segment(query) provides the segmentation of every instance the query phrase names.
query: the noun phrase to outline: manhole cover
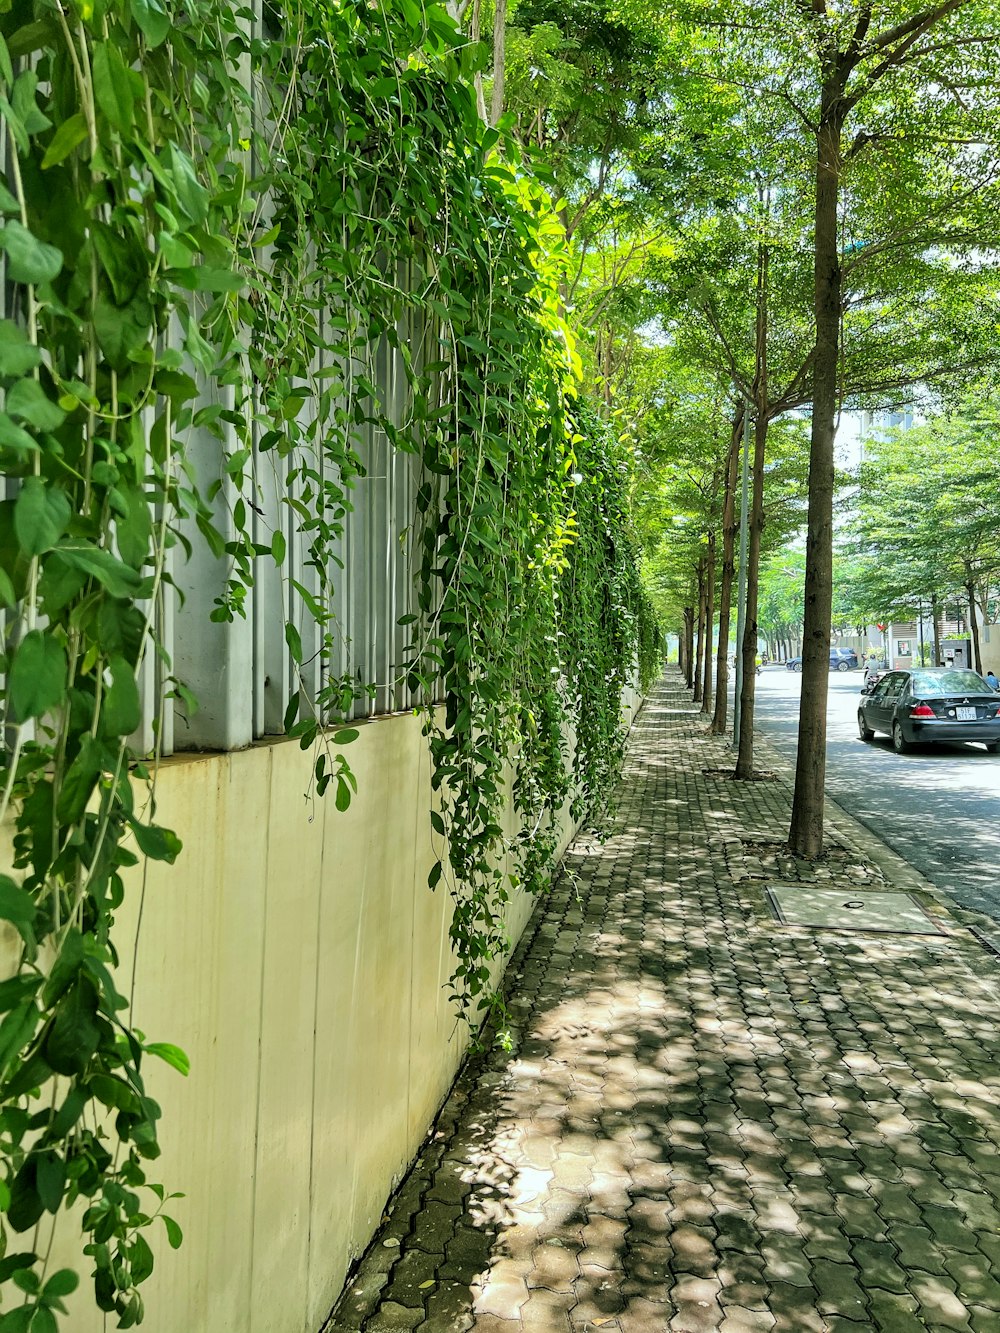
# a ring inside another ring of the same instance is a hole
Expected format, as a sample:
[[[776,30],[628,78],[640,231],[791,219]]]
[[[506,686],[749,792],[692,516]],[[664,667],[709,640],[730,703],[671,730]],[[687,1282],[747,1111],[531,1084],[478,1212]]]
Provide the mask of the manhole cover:
[[[838,889],[816,889],[805,886],[771,887],[766,890],[770,904],[778,920],[784,924],[826,929],[896,933],[941,934],[940,927],[931,920],[915,900],[906,893],[860,891],[854,888]]]

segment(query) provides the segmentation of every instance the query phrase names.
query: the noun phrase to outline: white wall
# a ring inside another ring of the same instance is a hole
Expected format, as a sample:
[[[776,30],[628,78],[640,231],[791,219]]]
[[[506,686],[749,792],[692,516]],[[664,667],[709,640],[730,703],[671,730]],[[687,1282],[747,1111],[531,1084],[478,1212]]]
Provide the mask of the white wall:
[[[332,799],[305,800],[312,759],[293,742],[266,743],[238,753],[174,757],[162,766],[157,787],[157,821],[176,830],[185,846],[176,866],[150,865],[139,937],[134,1023],[149,1039],[179,1043],[192,1059],[189,1080],[152,1061],[145,1065],[151,1092],[163,1106],[161,1157],[150,1177],[188,1195],[168,1208],[186,1231],[183,1248],[171,1252],[162,1233],[153,1238],[158,1267],[144,1289],[149,1333],[316,1333],[338,1296],[352,1260],[363,1251],[379,1221],[384,1202],[416,1153],[462,1059],[466,1036],[442,987],[452,969],[447,934],[450,902],[442,887],[432,894],[425,881],[434,857],[429,826],[430,764],[417,717],[396,715],[360,724],[361,735],[348,751],[360,788],[348,813],[337,813]],[[72,1333],[103,1331],[86,1278],[72,1305]],[[124,968],[130,966],[141,889],[135,877],[118,934]],[[57,1260],[89,1273],[70,1219],[60,1219]],[[534,901],[518,893],[510,905],[510,930],[517,941]],[[640,700],[631,689],[623,702],[629,723]]]

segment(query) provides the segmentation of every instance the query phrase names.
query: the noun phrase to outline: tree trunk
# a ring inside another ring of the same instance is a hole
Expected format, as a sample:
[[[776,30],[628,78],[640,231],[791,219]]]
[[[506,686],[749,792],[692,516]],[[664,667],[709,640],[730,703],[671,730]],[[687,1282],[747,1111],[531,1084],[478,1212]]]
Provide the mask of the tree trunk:
[[[719,630],[716,663],[716,688],[714,713],[710,729],[713,734],[724,735],[727,727],[728,693],[728,662],[732,593],[735,570],[735,548],[738,525],[736,498],[740,449],[742,438],[745,405],[741,405],[734,418],[726,471],[722,526],[723,534],[722,562],[719,597]]]
[[[705,557],[700,557],[697,568],[697,640],[694,677],[693,702],[698,703],[702,700],[703,666],[706,654],[705,641],[706,590],[705,585]]]
[[[470,29],[470,43],[475,48],[481,40],[481,0],[472,0],[472,15]],[[487,122],[487,111],[485,99],[482,69],[478,69],[474,75],[474,85],[478,114],[483,121]]]
[[[714,531],[708,533],[708,546],[706,556],[705,583],[705,641],[703,698],[701,712],[707,715],[712,712],[712,688],[713,678],[712,635],[714,619],[714,598],[716,575],[716,537]]]
[[[982,675],[982,663],[981,648],[978,618],[976,614],[976,603],[974,585],[970,580],[965,586],[969,601],[970,628],[973,647],[975,670]]]
[[[839,105],[842,88],[836,67],[825,72],[818,134],[815,186],[815,235],[814,308],[816,331],[810,457],[801,694],[796,769],[789,842],[792,853],[809,858],[818,858],[823,848],[826,747],[826,719],[832,603],[832,563],[835,425],[838,401],[837,377],[842,296],[838,233],[839,176],[841,161],[842,110]]]
[[[683,616],[684,622],[684,672],[687,689],[693,688],[694,670],[693,656],[694,642],[694,609],[689,606],[684,608]]]
[[[740,731],[738,756],[734,775],[736,779],[749,780],[754,777],[753,762],[754,741],[753,728],[756,683],[758,579],[763,518],[763,494],[765,450],[769,419],[759,410],[755,427],[751,509],[749,519],[744,637],[741,649],[743,657],[740,702]]]
[[[942,660],[940,641],[940,611],[938,599],[936,593],[931,593],[932,624],[934,667],[940,666]]]
[[[768,427],[768,344],[769,248],[763,240],[758,243],[755,305],[755,372],[753,388],[756,409],[752,479],[752,493],[747,556],[745,617],[742,651],[742,672],[740,699],[740,720],[735,778],[745,780],[753,779],[753,728],[756,685],[758,583],[761,539],[763,528],[763,498],[765,449]],[[769,196],[761,186],[759,196],[762,213],[769,207]]]
[[[508,0],[495,0],[493,35],[493,82],[491,94],[490,124],[495,126],[503,115],[505,88],[505,43]]]

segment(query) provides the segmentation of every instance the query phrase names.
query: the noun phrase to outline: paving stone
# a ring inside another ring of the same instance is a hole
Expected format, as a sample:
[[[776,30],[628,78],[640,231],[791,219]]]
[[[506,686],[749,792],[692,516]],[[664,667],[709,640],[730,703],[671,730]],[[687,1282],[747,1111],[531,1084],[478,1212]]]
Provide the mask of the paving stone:
[[[475,1310],[477,1314],[490,1314],[502,1319],[519,1319],[521,1307],[526,1304],[530,1294],[523,1276],[499,1266],[492,1270],[483,1283],[482,1290],[475,1300]]]
[[[920,1314],[927,1325],[934,1325],[949,1329],[966,1330],[970,1328],[968,1308],[957,1296],[954,1286],[948,1278],[918,1272],[910,1278],[910,1290],[919,1303]]]
[[[364,1325],[365,1333],[399,1333],[417,1328],[426,1316],[423,1308],[409,1308],[390,1301],[380,1303],[376,1314]]]
[[[824,1259],[839,1262],[851,1262],[851,1242],[842,1228],[842,1221],[834,1212],[824,1215],[806,1212],[802,1214],[803,1253],[810,1260]]]
[[[998,1312],[996,1316],[998,1329],[1000,1329],[1000,1282],[995,1274],[990,1271],[981,1253],[977,1250],[974,1254],[958,1253],[950,1254],[945,1259],[945,1268],[955,1283],[959,1297],[967,1305],[971,1304],[990,1308]]]
[[[864,1294],[858,1283],[858,1272],[853,1266],[820,1259],[813,1265],[813,1281],[818,1294],[818,1308],[825,1314],[837,1314],[857,1320],[864,1318],[865,1308]]]
[[[816,1307],[817,1295],[811,1286],[800,1286],[778,1281],[769,1283],[768,1309],[775,1318],[775,1328],[782,1333],[825,1333],[826,1322]]]
[[[904,1224],[891,1228],[890,1239],[897,1248],[901,1265],[906,1269],[934,1273],[943,1271],[943,1255],[933,1241],[932,1235],[928,1229]]]
[[[575,1280],[581,1275],[576,1251],[566,1248],[542,1245],[534,1251],[534,1265],[527,1277],[527,1284],[529,1288],[543,1287],[556,1292],[572,1292]]]
[[[714,1235],[711,1231],[684,1224],[670,1229],[667,1239],[673,1254],[671,1266],[676,1275],[691,1275],[701,1278],[710,1278],[719,1263],[719,1256],[714,1244]]]
[[[888,1222],[903,1222],[911,1224],[921,1224],[922,1215],[908,1186],[890,1181],[873,1186],[873,1193],[879,1213]]]
[[[577,1298],[572,1293],[562,1294],[540,1289],[532,1292],[530,1298],[520,1309],[520,1323],[523,1333],[572,1333],[569,1313]]]
[[[874,1199],[870,1195],[836,1194],[834,1201],[835,1208],[843,1223],[843,1230],[847,1236],[881,1240],[885,1239],[885,1228],[877,1212]]]
[[[776,1321],[773,1315],[766,1311],[752,1310],[735,1306],[728,1306],[721,1324],[719,1325],[720,1333],[768,1333],[775,1328]]]
[[[917,1300],[909,1294],[872,1288],[868,1293],[871,1316],[875,1326],[882,1333],[921,1333],[926,1326],[918,1315],[919,1308]]]
[[[907,1275],[897,1262],[895,1249],[890,1243],[871,1240],[857,1240],[851,1244],[851,1254],[865,1288],[881,1288],[889,1292],[905,1293]]]
[[[956,1207],[941,1207],[930,1204],[922,1204],[921,1208],[925,1223],[932,1233],[935,1241],[944,1251],[957,1250],[973,1254],[977,1249],[975,1234]]]

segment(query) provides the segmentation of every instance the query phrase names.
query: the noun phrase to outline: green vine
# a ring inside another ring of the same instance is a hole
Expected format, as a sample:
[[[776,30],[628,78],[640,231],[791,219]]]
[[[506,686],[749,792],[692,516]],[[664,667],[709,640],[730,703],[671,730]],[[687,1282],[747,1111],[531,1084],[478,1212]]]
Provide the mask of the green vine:
[[[241,617],[263,558],[282,573],[285,643],[299,674],[285,714],[286,732],[312,753],[316,789],[349,806],[356,783],[342,748],[358,734],[349,722],[371,689],[354,659],[326,678],[310,666],[344,651],[335,587],[341,545],[373,432],[412,461],[418,480],[410,543],[416,584],[397,684],[420,702],[433,765],[440,858],[429,875],[453,894],[454,997],[473,1022],[493,1005],[494,962],[507,946],[506,907],[513,885],[544,886],[556,847],[556,819],[568,802],[576,815],[607,798],[622,753],[621,692],[636,661],[648,677],[660,648],[638,584],[628,520],[628,459],[576,393],[577,362],[560,310],[564,234],[546,196],[505,140],[476,117],[470,50],[442,6],[357,0],[252,12],[208,0],[167,11],[158,0],[79,0],[63,6],[15,0],[0,17],[0,114],[8,140],[0,238],[11,300],[0,328],[0,444],[9,497],[0,504],[0,591],[8,743],[0,776],[3,816],[13,823],[13,866],[0,879],[0,916],[17,935],[17,969],[0,985],[1,1333],[52,1333],[78,1277],[48,1263],[57,1216],[78,1202],[97,1304],[126,1329],[144,1317],[140,1286],[153,1270],[152,1224],[180,1244],[164,1187],[146,1177],[157,1148],[158,1109],[143,1081],[150,1055],[186,1072],[184,1052],[133,1030],[116,977],[115,917],[140,859],[175,860],[181,843],[155,820],[155,776],[164,709],[197,707],[159,642],[173,559],[204,542],[225,568],[212,619]],[[136,743],[144,715],[139,680],[156,677],[152,749]],[[379,351],[394,358],[406,394],[389,401],[376,369]],[[214,440],[213,476],[198,477],[194,445]],[[296,625],[304,614],[316,631],[308,652]],[[278,519],[261,502],[269,488],[281,495]],[[511,796],[519,827],[504,831]],[[293,566],[288,530],[302,549]]]

